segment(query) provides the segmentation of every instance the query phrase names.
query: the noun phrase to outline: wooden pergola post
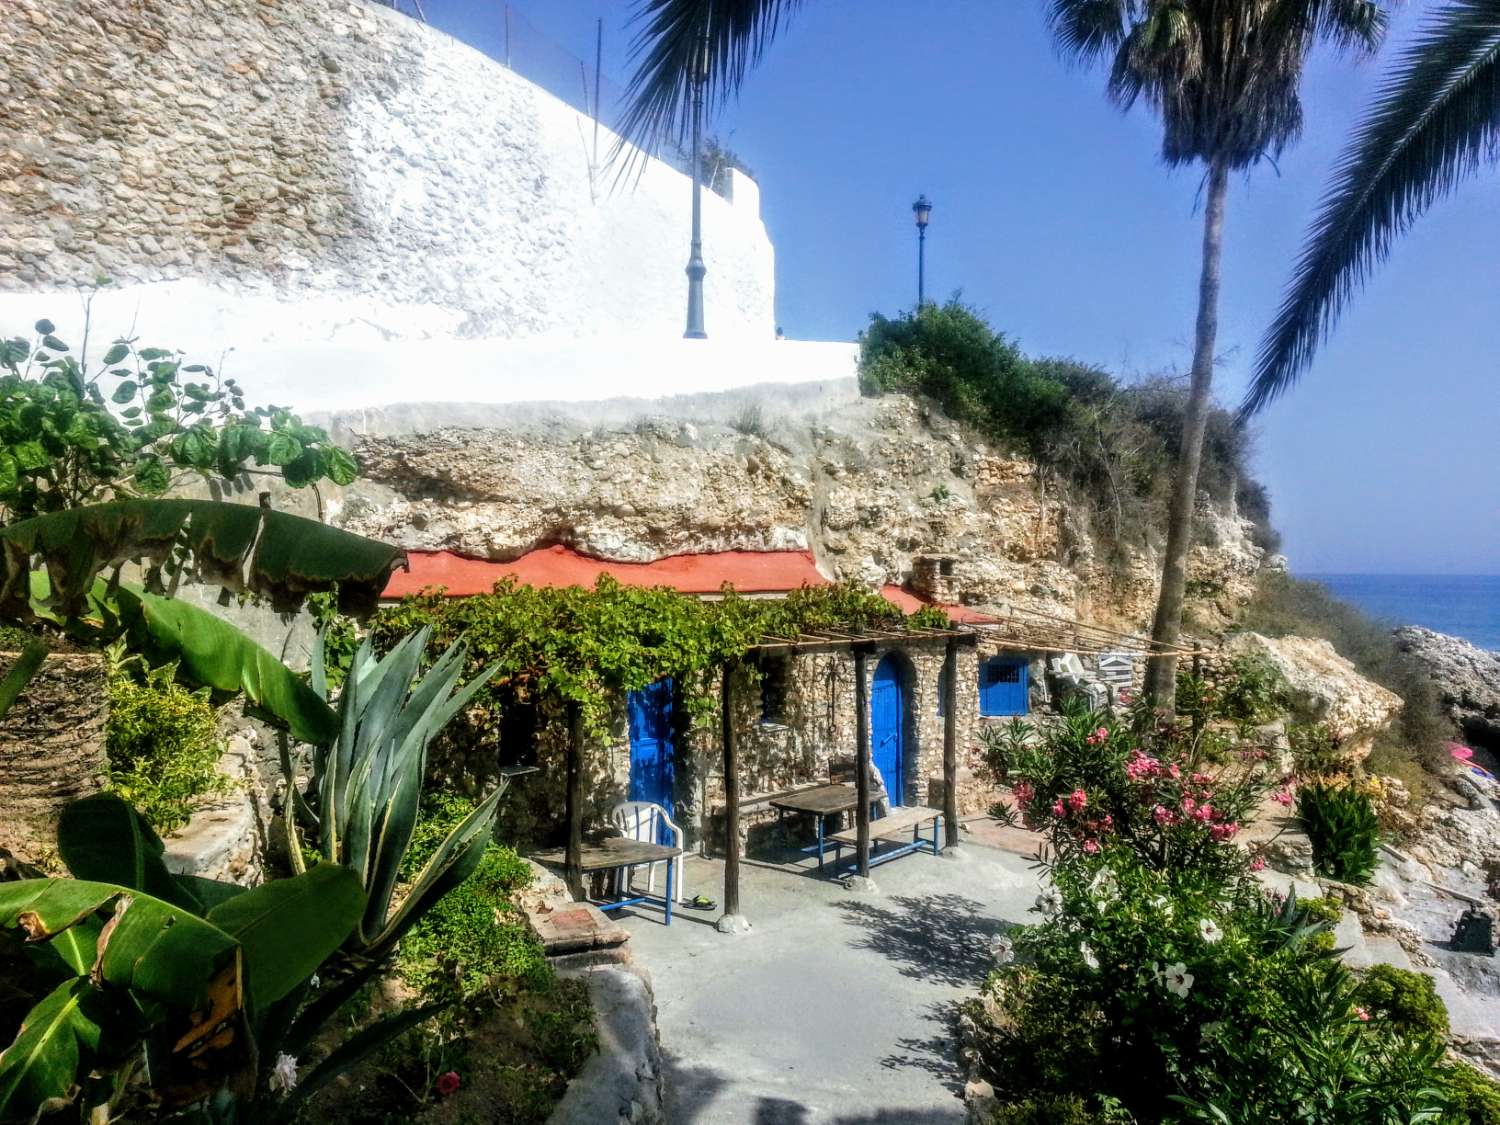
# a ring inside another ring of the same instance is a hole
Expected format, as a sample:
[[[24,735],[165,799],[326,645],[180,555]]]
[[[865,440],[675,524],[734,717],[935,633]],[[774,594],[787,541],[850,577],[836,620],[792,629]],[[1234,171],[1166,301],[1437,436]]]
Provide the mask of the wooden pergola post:
[[[870,828],[870,794],[869,790],[870,744],[868,689],[866,680],[867,644],[857,644],[853,647],[854,667],[856,723],[856,738],[855,767],[856,778],[857,872],[860,877],[869,879]]]
[[[725,810],[724,912],[716,928],[725,933],[737,933],[749,929],[740,914],[740,866],[739,771],[734,719],[732,708],[732,681],[736,666],[733,661],[725,663],[722,669],[721,694],[721,737],[723,750]]]
[[[582,901],[585,897],[581,865],[583,805],[582,758],[582,730],[581,709],[579,703],[571,702],[568,709],[568,739],[566,755],[566,793],[567,839],[565,859],[565,878],[569,891],[575,900]]]
[[[943,811],[945,831],[945,847],[952,848],[960,844],[957,792],[957,694],[956,690],[958,643],[956,638],[947,640],[944,661],[943,706],[944,722],[943,745],[943,766],[944,788]]]

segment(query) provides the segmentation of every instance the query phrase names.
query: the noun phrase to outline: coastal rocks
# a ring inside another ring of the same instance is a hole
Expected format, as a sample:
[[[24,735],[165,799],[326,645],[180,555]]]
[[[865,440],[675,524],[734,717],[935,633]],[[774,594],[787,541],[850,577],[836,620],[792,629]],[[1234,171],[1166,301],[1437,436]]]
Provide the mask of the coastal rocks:
[[[1226,648],[1230,654],[1264,657],[1283,674],[1292,692],[1294,711],[1302,721],[1322,723],[1343,733],[1350,757],[1356,761],[1368,756],[1375,734],[1386,728],[1404,706],[1400,696],[1360,675],[1353,664],[1342,656],[1325,639],[1290,636],[1273,638],[1254,633],[1239,633],[1230,638]]]
[[[1495,752],[1500,752],[1500,654],[1479,648],[1468,641],[1418,626],[1408,626],[1395,630],[1395,636],[1400,649],[1430,676],[1438,690],[1443,707],[1469,740]]]

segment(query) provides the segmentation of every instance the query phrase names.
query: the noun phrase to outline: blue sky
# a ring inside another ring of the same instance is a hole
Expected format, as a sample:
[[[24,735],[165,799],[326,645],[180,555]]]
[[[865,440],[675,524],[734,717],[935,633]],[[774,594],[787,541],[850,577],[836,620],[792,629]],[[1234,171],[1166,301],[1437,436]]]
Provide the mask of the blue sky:
[[[852,339],[872,312],[909,308],[915,301],[915,241],[909,203],[922,191],[936,203],[928,238],[928,295],[957,291],[1032,354],[1068,354],[1130,377],[1188,366],[1201,235],[1196,170],[1169,171],[1158,161],[1159,127],[1144,110],[1125,116],[1104,100],[1102,75],[1065,65],[1051,49],[1039,0],[808,0],[748,82],[738,103],[712,125],[755,171],[777,257],[778,318],[792,338]],[[1350,310],[1301,387],[1260,419],[1257,457],[1294,570],[1310,572],[1500,573],[1500,371],[1500,172],[1478,177],[1420,221]],[[1414,1],[1398,14],[1388,46],[1377,61],[1319,55],[1304,86],[1307,132],[1275,169],[1266,164],[1231,185],[1221,312],[1219,398],[1237,402],[1254,350],[1273,310],[1329,169],[1386,62],[1429,5]],[[596,17],[603,17],[605,77],[628,76],[629,10],[624,0],[519,0],[515,48],[545,54],[533,31],[591,61]],[[485,0],[425,0],[431,22],[491,54],[503,57],[503,5]]]

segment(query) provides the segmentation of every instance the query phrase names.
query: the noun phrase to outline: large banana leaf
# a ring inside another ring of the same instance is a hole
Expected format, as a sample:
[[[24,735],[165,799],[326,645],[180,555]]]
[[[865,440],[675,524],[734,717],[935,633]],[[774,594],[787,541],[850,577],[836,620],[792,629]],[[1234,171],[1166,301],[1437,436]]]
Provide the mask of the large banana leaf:
[[[118,501],[57,512],[17,522],[0,530],[0,613],[23,618],[28,612],[30,559],[39,555],[45,560],[62,613],[70,617],[82,615],[96,575],[120,563],[135,560],[163,561],[179,550],[189,551],[198,574],[229,589],[266,595],[278,609],[295,609],[308,594],[338,587],[342,609],[353,614],[372,610],[393,569],[406,561],[401,550],[314,521],[264,508],[218,501],[152,499]]]
[[[65,980],[27,1014],[13,1043],[0,1054],[0,1120],[29,1120],[48,1100],[66,1097],[80,1070],[80,1066],[98,1047],[101,1031],[94,1009],[101,999],[86,979],[77,977]]]
[[[262,714],[284,725],[298,740],[320,746],[335,737],[339,725],[335,713],[300,676],[241,631],[212,612],[175,598],[161,597],[135,587],[120,585],[112,594],[135,651],[144,651],[156,664],[176,660],[184,674],[195,682],[223,692],[242,693]]]
[[[356,926],[364,906],[365,894],[355,873],[340,865],[320,863],[301,875],[267,883],[220,903],[208,913],[208,921],[239,942],[244,952],[246,997],[253,1011],[262,1011],[308,978],[345,941]]]
[[[204,913],[198,897],[186,889],[164,865],[164,843],[134,807],[113,794],[104,793],[74,801],[63,809],[57,826],[58,852],[69,871],[76,879],[115,884],[162,899],[197,915]]]

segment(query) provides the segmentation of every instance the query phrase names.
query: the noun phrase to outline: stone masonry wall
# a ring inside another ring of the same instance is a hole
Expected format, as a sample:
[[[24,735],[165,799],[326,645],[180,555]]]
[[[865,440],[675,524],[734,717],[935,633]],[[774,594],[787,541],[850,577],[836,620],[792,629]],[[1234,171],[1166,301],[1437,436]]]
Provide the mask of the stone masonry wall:
[[[107,333],[125,331],[140,304],[138,331],[167,345],[192,347],[175,333],[214,329],[216,351],[272,338],[367,343],[407,338],[680,332],[689,181],[658,161],[649,161],[638,184],[613,190],[610,170],[593,167],[578,112],[476,51],[393,9],[353,0],[10,0],[0,21],[0,96],[6,123],[0,138],[0,295],[52,291],[75,305],[70,286],[108,274],[123,291],[106,291],[96,304]],[[739,207],[709,192],[704,204],[709,268],[708,314],[718,327],[772,336],[772,253],[751,191]],[[616,140],[604,129],[600,154]]]

